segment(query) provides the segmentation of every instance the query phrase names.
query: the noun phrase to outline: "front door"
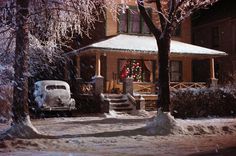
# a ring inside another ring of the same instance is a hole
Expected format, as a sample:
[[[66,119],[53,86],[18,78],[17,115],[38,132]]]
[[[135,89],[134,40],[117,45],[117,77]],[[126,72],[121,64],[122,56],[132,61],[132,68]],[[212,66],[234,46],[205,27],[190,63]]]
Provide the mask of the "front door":
[[[206,60],[193,60],[192,63],[192,76],[193,82],[205,82],[209,81],[210,77],[210,63],[208,59],[204,59]]]

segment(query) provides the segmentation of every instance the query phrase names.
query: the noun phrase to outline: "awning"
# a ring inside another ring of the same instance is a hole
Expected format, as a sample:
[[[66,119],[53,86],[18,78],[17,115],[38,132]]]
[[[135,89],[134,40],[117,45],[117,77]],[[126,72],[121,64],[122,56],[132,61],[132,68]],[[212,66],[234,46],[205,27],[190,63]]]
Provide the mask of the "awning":
[[[70,53],[79,53],[84,51],[88,49],[101,49],[110,51],[129,52],[153,53],[159,52],[158,51],[158,50],[155,38],[151,36],[147,36],[127,35],[121,34],[116,36],[87,46],[72,52]],[[182,55],[207,55],[216,56],[223,56],[227,55],[225,52],[211,49],[198,46],[181,42],[177,41],[171,40],[171,44],[170,48],[171,54]]]

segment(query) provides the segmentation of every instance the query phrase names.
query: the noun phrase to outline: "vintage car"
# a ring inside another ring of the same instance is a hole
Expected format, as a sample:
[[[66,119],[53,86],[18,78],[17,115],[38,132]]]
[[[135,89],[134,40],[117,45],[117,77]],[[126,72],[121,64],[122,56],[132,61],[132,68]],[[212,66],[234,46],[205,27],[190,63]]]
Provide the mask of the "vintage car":
[[[37,109],[41,110],[50,111],[62,111],[71,110],[75,109],[75,101],[71,96],[70,88],[67,82],[63,81],[55,80],[43,80],[41,81],[37,81],[34,85],[34,96],[36,104]]]

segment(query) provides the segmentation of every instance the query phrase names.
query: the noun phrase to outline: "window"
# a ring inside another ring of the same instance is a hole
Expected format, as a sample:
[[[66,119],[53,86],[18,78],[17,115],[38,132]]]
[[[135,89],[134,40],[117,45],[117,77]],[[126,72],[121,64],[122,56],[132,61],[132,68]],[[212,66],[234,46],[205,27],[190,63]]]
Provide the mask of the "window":
[[[218,48],[219,46],[219,38],[220,40],[219,31],[219,27],[217,26],[215,27],[213,27],[211,31],[212,37],[212,48]]]
[[[154,70],[154,65],[153,61],[136,60],[132,59],[126,60],[121,59],[118,63],[119,65],[119,77],[120,81],[122,81],[126,78],[128,77],[132,77],[134,80],[134,82],[153,82]]]
[[[173,82],[178,82],[182,81],[182,62],[180,61],[170,61],[170,81]]]
[[[52,90],[59,89],[66,90],[66,87],[62,85],[50,85],[46,86],[47,91],[48,90]]]
[[[123,12],[120,12],[119,19],[119,32],[127,33],[128,27],[127,25],[128,21],[128,15],[127,11]]]
[[[138,33],[142,32],[140,30],[140,21],[141,23],[140,18],[139,12],[135,10],[136,11],[130,11],[129,18],[129,23],[130,27],[129,25],[130,31],[132,33]]]
[[[126,9],[125,11],[119,10],[119,20],[118,25],[119,23],[118,30],[121,34],[122,33],[141,34],[150,34],[150,31],[139,13],[137,8],[132,6],[128,8],[130,9]],[[148,11],[149,15],[151,15],[151,9],[146,10]]]

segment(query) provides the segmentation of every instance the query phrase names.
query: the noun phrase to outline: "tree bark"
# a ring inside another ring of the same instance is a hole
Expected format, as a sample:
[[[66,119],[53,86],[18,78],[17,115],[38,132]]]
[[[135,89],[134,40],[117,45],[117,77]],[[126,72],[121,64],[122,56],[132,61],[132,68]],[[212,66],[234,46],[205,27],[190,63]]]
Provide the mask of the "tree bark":
[[[17,27],[16,32],[16,41],[15,56],[14,69],[15,71],[14,76],[15,78],[13,96],[13,104],[12,108],[13,114],[13,122],[16,124],[26,121],[29,114],[28,107],[28,78],[29,50],[29,34],[28,21],[29,9],[28,11],[29,4],[29,0],[17,0],[16,2],[17,8],[16,23]]]
[[[161,26],[161,30],[157,27],[154,24],[152,20],[148,15],[144,7],[144,1],[142,0],[137,0],[138,8],[139,6],[140,13],[143,18],[145,22],[156,39],[158,50],[158,78],[158,94],[157,107],[162,109],[161,110],[165,112],[169,112],[170,99],[169,82],[169,57],[170,49],[171,33],[172,29],[171,24],[168,24],[165,20],[163,14],[162,6],[160,1],[155,1],[157,7],[158,13],[160,20]],[[151,2],[155,2],[153,1],[148,1]]]
[[[165,38],[159,39],[157,39],[158,51],[158,66],[159,70],[158,75],[158,94],[157,107],[162,109],[163,112],[169,112],[170,99],[169,80],[169,62],[170,44],[170,38],[166,37]]]

